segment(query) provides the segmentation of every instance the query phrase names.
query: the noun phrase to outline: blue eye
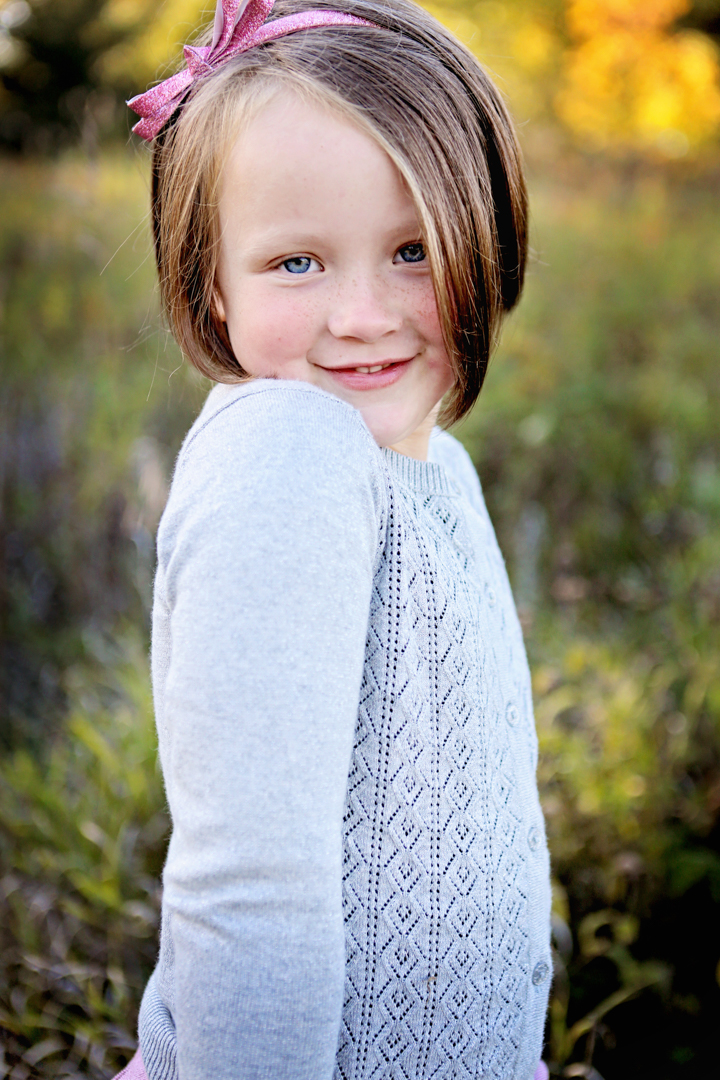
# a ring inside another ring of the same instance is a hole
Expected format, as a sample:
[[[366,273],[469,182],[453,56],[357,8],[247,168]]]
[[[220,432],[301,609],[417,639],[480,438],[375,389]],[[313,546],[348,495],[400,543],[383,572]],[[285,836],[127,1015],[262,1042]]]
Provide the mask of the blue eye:
[[[283,261],[282,265],[289,273],[296,274],[306,274],[311,267],[313,261],[310,257],[300,256],[296,256]]]
[[[426,256],[424,245],[420,242],[416,242],[405,246],[399,249],[397,255],[402,262],[409,263],[419,263],[425,260]]]

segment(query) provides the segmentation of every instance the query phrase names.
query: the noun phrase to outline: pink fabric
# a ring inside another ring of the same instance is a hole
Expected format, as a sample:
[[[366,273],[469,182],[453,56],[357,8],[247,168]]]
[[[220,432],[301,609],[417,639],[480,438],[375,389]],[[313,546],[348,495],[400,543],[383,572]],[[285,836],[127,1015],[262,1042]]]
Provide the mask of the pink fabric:
[[[548,1066],[542,1061],[540,1061],[535,1072],[534,1076],[534,1080],[549,1080],[549,1073]]]
[[[115,1076],[112,1080],[148,1080],[142,1059],[140,1049],[138,1049],[128,1065]]]
[[[325,26],[353,25],[374,26],[369,21],[348,13],[321,9],[300,12],[265,23],[274,5],[274,0],[217,0],[213,40],[209,46],[185,46],[183,52],[188,66],[144,93],[135,96],[127,102],[128,106],[142,118],[132,130],[148,142],[155,137],[178,107],[192,84],[199,79],[211,73],[233,57],[253,47],[282,37],[300,30]]]

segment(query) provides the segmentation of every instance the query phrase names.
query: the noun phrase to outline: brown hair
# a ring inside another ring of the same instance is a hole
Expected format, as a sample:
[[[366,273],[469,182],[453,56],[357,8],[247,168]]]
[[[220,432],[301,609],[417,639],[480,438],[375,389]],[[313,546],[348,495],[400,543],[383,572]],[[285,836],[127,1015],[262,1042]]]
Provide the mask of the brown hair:
[[[272,17],[313,9],[345,10],[377,24],[373,27],[328,27],[304,30],[241,54],[198,83],[156,139],[153,157],[153,231],[163,304],[172,330],[184,354],[202,373],[217,382],[238,382],[246,376],[232,350],[225,325],[215,312],[214,293],[219,242],[218,203],[221,168],[237,134],[241,117],[256,109],[281,82],[322,99],[349,116],[377,140],[401,171],[416,205],[430,264],[445,343],[457,377],[440,419],[451,424],[468,411],[480,392],[502,315],[515,305],[522,289],[527,251],[527,201],[520,154],[512,122],[498,90],[472,54],[426,12],[408,0],[276,0]]]

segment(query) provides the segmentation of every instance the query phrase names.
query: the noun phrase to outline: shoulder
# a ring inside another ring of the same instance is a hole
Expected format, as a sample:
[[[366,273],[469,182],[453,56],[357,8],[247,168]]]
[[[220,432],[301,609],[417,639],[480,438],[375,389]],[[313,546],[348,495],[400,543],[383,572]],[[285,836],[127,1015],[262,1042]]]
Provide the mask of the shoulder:
[[[381,454],[359,413],[352,406],[306,383],[276,380],[255,380],[235,386],[219,386],[211,391],[205,405],[186,438],[179,454],[159,538],[171,542],[179,527],[191,524],[206,530],[227,521],[234,530],[240,522],[279,520],[284,515],[304,531],[312,518],[320,528],[322,521],[338,517],[359,528],[360,521],[378,528],[383,517],[386,489]]]
[[[484,509],[484,501],[480,481],[472,460],[460,441],[445,431],[435,427],[432,433],[430,443],[430,460],[442,466],[460,489],[462,494],[478,509]]]
[[[178,457],[173,486],[190,482],[193,475],[203,482],[212,479],[226,483],[241,474],[245,483],[286,485],[308,477],[318,483],[322,476],[350,486],[360,477],[379,482],[382,474],[380,453],[359,412],[343,401],[308,384],[295,381],[264,379],[233,386],[217,386],[210,393],[204,407],[188,434]]]
[[[220,443],[233,452],[250,454],[273,447],[276,455],[281,456],[289,450],[304,452],[304,456],[327,450],[331,445],[346,457],[348,452],[378,463],[378,449],[358,411],[343,401],[309,384],[286,380],[263,379],[232,386],[218,385],[210,393],[200,414],[187,435],[178,460],[178,469],[188,458],[212,448],[213,444]]]

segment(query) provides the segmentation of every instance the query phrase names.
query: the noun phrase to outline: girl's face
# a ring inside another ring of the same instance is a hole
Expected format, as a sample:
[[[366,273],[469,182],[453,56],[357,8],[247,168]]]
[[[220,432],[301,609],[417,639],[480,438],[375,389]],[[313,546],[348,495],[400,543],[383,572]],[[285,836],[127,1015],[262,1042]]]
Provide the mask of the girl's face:
[[[453,385],[454,377],[442,337],[429,265],[425,257],[416,211],[397,168],[374,140],[337,112],[284,90],[254,116],[233,147],[222,177],[219,207],[221,238],[216,287],[217,314],[226,322],[233,351],[244,370],[252,376],[302,380],[324,389],[358,408],[377,443],[418,458],[426,458],[429,435],[442,397]]]

